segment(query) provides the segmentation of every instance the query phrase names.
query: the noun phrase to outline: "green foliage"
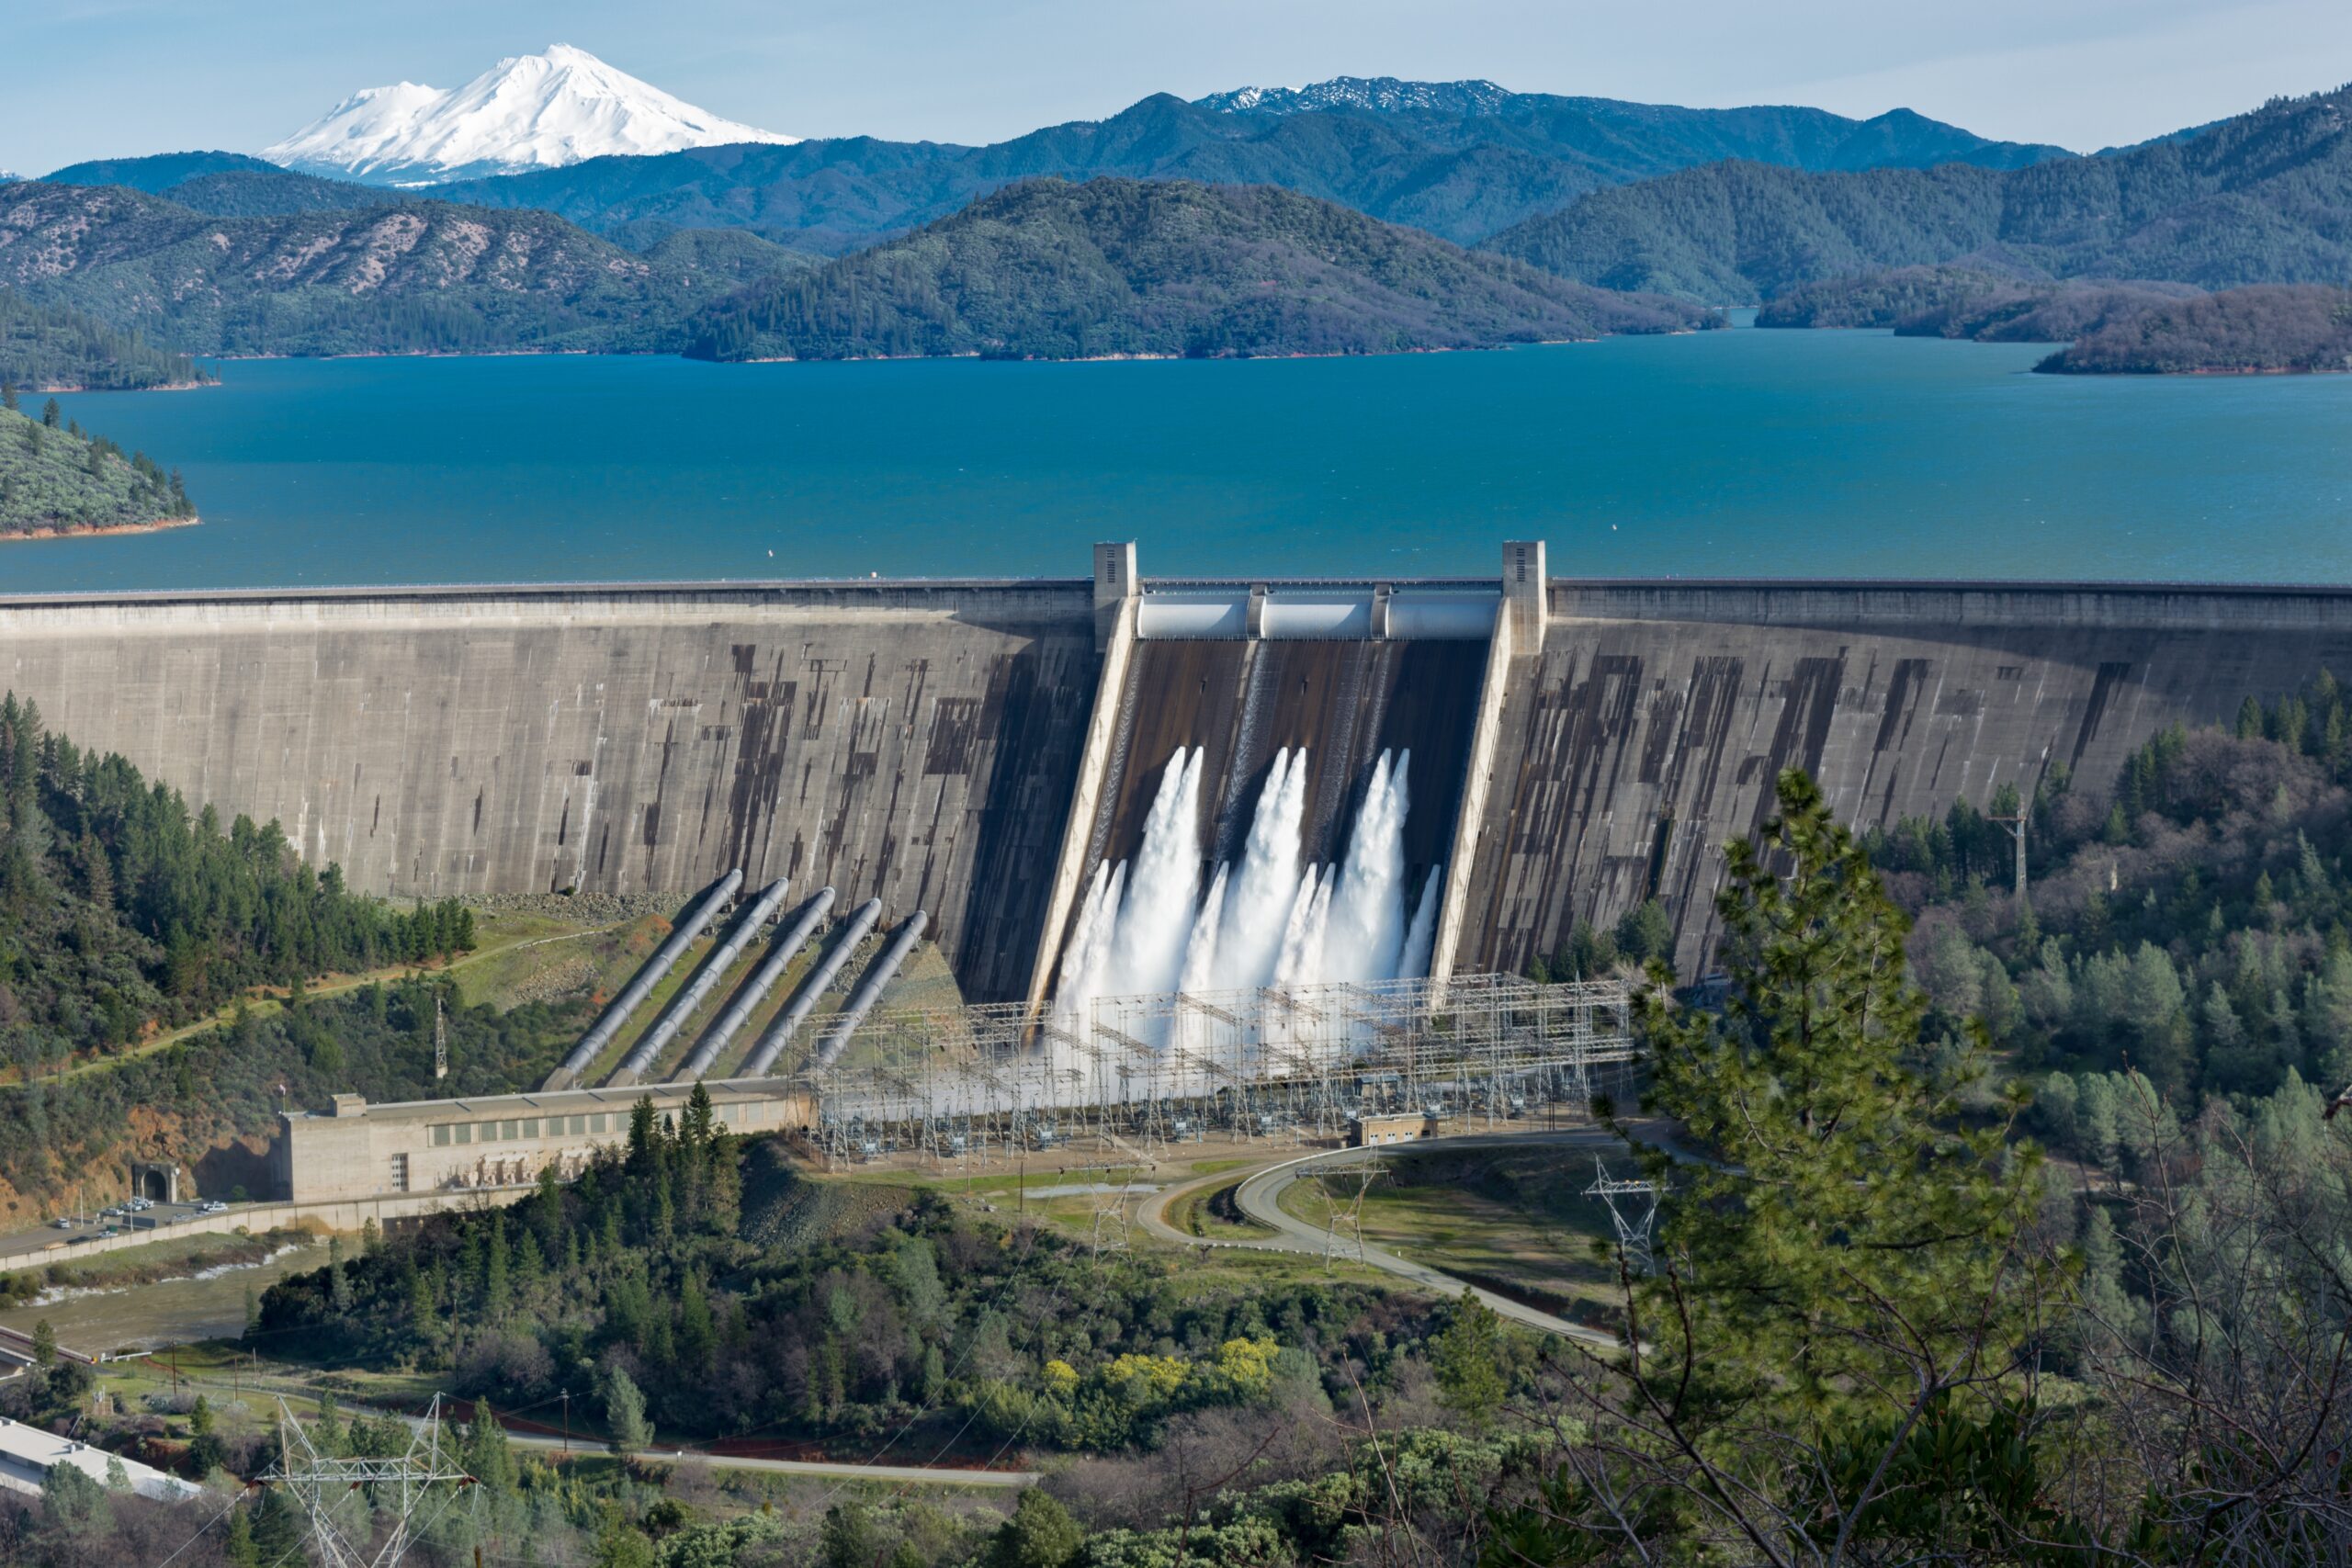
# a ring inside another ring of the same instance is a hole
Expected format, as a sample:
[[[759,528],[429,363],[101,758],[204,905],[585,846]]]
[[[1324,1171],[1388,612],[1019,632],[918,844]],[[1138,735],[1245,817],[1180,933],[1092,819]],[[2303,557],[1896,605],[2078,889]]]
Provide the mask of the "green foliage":
[[[338,1312],[324,1271],[285,1279],[265,1293],[256,1337],[277,1354],[449,1371],[446,1385],[513,1409],[601,1378],[608,1424],[626,1446],[642,1446],[653,1428],[695,1438],[751,1432],[801,1438],[871,1438],[911,1426],[936,1442],[962,1430],[978,1440],[1112,1452],[1147,1439],[1189,1411],[1264,1408],[1295,1382],[1283,1346],[1313,1351],[1315,1366],[1348,1355],[1374,1387],[1393,1379],[1427,1331],[1419,1313],[1363,1288],[1305,1283],[1202,1292],[1168,1261],[1137,1256],[1098,1260],[1050,1231],[1003,1232],[929,1196],[841,1241],[791,1234],[767,1243],[762,1214],[739,1215],[747,1159],[762,1209],[797,1201],[803,1186],[771,1143],[743,1147],[721,1131],[699,1135],[691,1115],[673,1126],[658,1118],[568,1187],[550,1183],[509,1211],[441,1216],[341,1267],[353,1304]],[[499,1272],[499,1249],[542,1263]]]
[[[0,537],[93,528],[135,526],[193,519],[195,509],[176,474],[167,474],[142,453],[126,454],[109,439],[36,423],[21,413],[0,409]]]
[[[208,378],[187,356],[159,351],[134,333],[119,333],[88,315],[63,306],[36,303],[14,289],[0,288],[0,380],[24,391],[127,389],[190,385]]]
[[[1011,1517],[1000,1529],[990,1547],[987,1568],[1066,1568],[1078,1555],[1085,1540],[1085,1533],[1063,1506],[1039,1488],[1023,1491]]]
[[[2008,1244],[2030,1216],[2033,1157],[2005,1147],[2003,1125],[1963,1125],[1957,1091],[1973,1064],[1926,1071],[1917,1063],[1928,1002],[1908,979],[1902,943],[1909,923],[1810,779],[1792,770],[1778,782],[1779,812],[1757,845],[1734,840],[1721,907],[1732,998],[1723,1016],[1647,1001],[1643,1021],[1657,1063],[1650,1100],[1723,1163],[1675,1168],[1659,1222],[1666,1276],[1641,1285],[1637,1330],[1657,1339],[1648,1374],[1669,1383],[1688,1374],[1699,1424],[1770,1410],[1797,1430],[1824,1418],[1879,1420],[1913,1410],[1922,1387],[1954,1387],[2005,1371],[2021,1348]]]
[[[1098,177],[1080,186],[1050,179],[1019,183],[916,232],[809,271],[775,277],[704,312],[687,353],[721,360],[968,355],[1057,359],[1121,355],[1210,356],[1385,352],[1595,337],[1604,333],[1682,330],[1713,323],[1686,305],[1604,295],[1304,196],[1275,189]]]
[[[1491,1421],[1510,1390],[1501,1367],[1500,1323],[1495,1313],[1466,1287],[1453,1307],[1446,1328],[1430,1344],[1430,1359],[1444,1405],[1476,1427],[1483,1428]]]

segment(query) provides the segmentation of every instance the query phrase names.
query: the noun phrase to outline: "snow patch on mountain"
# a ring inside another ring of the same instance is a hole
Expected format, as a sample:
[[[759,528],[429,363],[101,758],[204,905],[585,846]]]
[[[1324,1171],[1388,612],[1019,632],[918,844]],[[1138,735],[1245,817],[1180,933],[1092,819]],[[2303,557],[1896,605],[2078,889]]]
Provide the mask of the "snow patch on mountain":
[[[1425,110],[1458,115],[1484,115],[1500,112],[1515,96],[1491,81],[1471,80],[1440,83],[1417,82],[1390,77],[1369,78],[1343,76],[1299,88],[1249,86],[1196,99],[1197,106],[1216,112],[1284,115],[1318,110],[1347,109],[1378,112]]]
[[[558,44],[539,54],[504,59],[462,87],[446,91],[409,82],[363,90],[261,154],[272,162],[299,171],[408,186],[560,166],[607,154],[651,154],[700,146],[741,142],[791,143],[800,139],[728,120],[678,99],[571,46]]]

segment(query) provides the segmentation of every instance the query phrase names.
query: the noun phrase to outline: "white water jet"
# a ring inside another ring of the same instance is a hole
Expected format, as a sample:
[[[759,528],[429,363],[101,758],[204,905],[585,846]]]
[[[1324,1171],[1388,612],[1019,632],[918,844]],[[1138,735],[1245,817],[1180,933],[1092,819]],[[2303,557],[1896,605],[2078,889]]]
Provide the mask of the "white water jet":
[[[1078,1021],[1093,998],[1101,994],[1106,976],[1110,949],[1125,881],[1125,863],[1097,865],[1064,957],[1057,996],[1057,1009],[1068,1021]]]
[[[1398,978],[1411,979],[1425,977],[1430,974],[1444,867],[1442,863],[1433,867],[1424,884],[1419,905],[1407,934],[1397,971]]]
[[[1284,925],[1300,880],[1299,863],[1307,782],[1306,751],[1278,750],[1259,801],[1236,882],[1224,911],[1213,978],[1216,990],[1261,988],[1269,982],[1279,956]]]
[[[1196,996],[1221,987],[1216,984],[1221,953],[1221,918],[1227,900],[1227,867],[1221,864],[1216,868],[1189,939],[1179,989]]]
[[[1284,928],[1283,941],[1270,985],[1286,990],[1322,979],[1324,965],[1324,940],[1336,870],[1310,866],[1299,886]]]
[[[1360,983],[1395,978],[1405,935],[1405,866],[1402,833],[1408,805],[1408,751],[1397,754],[1393,772],[1388,752],[1379,758],[1351,834],[1347,857],[1329,898],[1329,925],[1318,979]]]
[[[1143,842],[1128,876],[1125,894],[1119,908],[1106,984],[1114,996],[1174,992],[1180,981],[1198,895],[1201,866],[1198,811],[1203,751],[1179,747],[1170,759],[1145,825]]]

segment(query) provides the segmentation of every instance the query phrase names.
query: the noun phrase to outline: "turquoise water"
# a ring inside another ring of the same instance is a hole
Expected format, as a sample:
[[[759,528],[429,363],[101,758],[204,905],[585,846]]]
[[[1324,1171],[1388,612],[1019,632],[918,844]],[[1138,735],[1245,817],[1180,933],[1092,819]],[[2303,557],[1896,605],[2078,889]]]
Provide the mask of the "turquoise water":
[[[1493,573],[1504,537],[1548,538],[1555,571],[1593,575],[1859,575],[2352,581],[2352,378],[2083,379],[2025,375],[2044,349],[1896,339],[1884,333],[1742,331],[1494,353],[1301,361],[1038,365],[945,362],[718,367],[664,358],[523,357],[231,363],[214,390],[64,397],[82,423],[184,468],[206,524],[160,535],[0,545],[0,589],[28,591],[588,579],[1085,573],[1092,540],[1136,537],[1147,573]]]

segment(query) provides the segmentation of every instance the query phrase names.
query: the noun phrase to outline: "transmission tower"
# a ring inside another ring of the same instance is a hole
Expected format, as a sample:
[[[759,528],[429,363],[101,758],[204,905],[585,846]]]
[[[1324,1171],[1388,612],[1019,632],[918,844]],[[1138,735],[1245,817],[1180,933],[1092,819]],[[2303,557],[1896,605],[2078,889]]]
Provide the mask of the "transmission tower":
[[[447,1078],[448,1066],[446,1020],[443,994],[436,989],[435,996],[436,1011],[435,1029],[435,1055],[434,1076],[436,1081]]]
[[[1632,1271],[1646,1274],[1653,1269],[1652,1239],[1660,1191],[1659,1184],[1647,1179],[1612,1179],[1600,1157],[1596,1156],[1597,1180],[1585,1190],[1585,1195],[1601,1198],[1612,1216],[1621,1252]]]
[[[1096,1258],[1105,1251],[1124,1251],[1129,1248],[1130,1207],[1138,1171],[1136,1167],[1104,1166],[1084,1168],[1093,1201],[1091,1250]]]
[[[1317,1170],[1312,1175],[1324,1197],[1327,1217],[1325,1260],[1328,1269],[1351,1247],[1357,1262],[1365,1263],[1365,1244],[1362,1228],[1362,1212],[1369,1187],[1385,1172],[1385,1167],[1378,1161],[1364,1161],[1338,1171]],[[1342,1193],[1351,1179],[1354,1189],[1343,1203],[1334,1190],[1335,1183]]]
[[[264,1480],[283,1486],[304,1512],[319,1562],[326,1568],[391,1568],[460,1494],[469,1493],[475,1481],[443,1445],[437,1394],[402,1454],[390,1458],[337,1458],[321,1453],[281,1397],[280,1457]],[[358,1538],[347,1534],[335,1511],[356,1493],[364,1494],[371,1506],[357,1517]],[[394,1514],[390,1535],[371,1552],[368,1549],[377,1507]]]

